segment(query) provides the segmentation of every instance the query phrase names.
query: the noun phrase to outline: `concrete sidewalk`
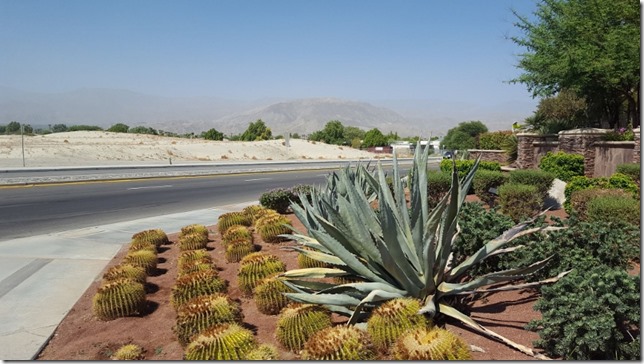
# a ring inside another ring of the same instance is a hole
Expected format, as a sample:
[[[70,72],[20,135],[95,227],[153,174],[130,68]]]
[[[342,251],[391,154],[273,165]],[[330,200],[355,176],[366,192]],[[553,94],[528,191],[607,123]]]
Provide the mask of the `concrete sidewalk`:
[[[243,203],[193,211],[166,215],[125,222],[16,239],[0,241],[0,339],[0,360],[33,360],[47,342],[59,324],[80,297],[95,280],[100,279],[99,275],[124,244],[130,243],[132,234],[143,230],[157,228],[163,229],[168,234],[180,231],[181,227],[192,224],[214,225],[221,214],[231,211],[238,211],[257,201]]]

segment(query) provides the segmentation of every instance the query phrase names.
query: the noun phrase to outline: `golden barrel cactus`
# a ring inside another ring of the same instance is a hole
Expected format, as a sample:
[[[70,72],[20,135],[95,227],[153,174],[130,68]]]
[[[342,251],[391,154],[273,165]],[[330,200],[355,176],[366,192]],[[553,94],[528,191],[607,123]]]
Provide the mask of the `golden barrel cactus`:
[[[117,280],[106,282],[99,288],[93,298],[92,307],[93,313],[98,319],[108,321],[120,317],[131,316],[141,314],[145,311],[146,303],[144,285],[129,279],[117,279]]]
[[[393,349],[393,354],[396,360],[471,360],[472,358],[469,346],[459,337],[445,329],[435,327],[431,328],[419,328],[408,331],[397,340]]]
[[[276,337],[281,344],[290,351],[296,352],[302,349],[304,345],[312,335],[323,329],[330,327],[332,325],[330,312],[322,307],[317,305],[293,303],[282,310],[277,321],[276,333]]]
[[[212,295],[198,296],[179,307],[177,311],[177,318],[174,330],[181,345],[187,345],[193,336],[216,324],[225,323],[241,322],[241,310],[238,304],[223,294],[214,294]]]
[[[187,347],[184,355],[184,359],[189,360],[243,360],[250,351],[258,346],[252,332],[234,323],[229,324],[221,324],[210,327],[197,336]]]
[[[353,326],[340,325],[324,329],[316,333],[307,341],[301,354],[303,360],[372,360],[376,358],[376,354],[370,341],[368,333]]]

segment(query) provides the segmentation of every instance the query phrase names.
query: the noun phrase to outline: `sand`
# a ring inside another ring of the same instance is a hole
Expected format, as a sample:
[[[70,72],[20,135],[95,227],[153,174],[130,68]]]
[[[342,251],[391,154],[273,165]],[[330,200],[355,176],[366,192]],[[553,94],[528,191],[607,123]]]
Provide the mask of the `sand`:
[[[291,139],[288,147],[284,139],[252,142],[220,141],[210,141],[202,139],[189,139],[137,134],[115,133],[100,131],[77,131],[24,137],[24,146],[25,166],[30,167],[62,166],[130,165],[137,164],[168,164],[171,158],[172,164],[191,163],[254,161],[353,159],[370,159],[391,156],[362,151],[345,146],[339,146],[297,139]],[[0,167],[22,167],[22,141],[20,135],[0,135]]]

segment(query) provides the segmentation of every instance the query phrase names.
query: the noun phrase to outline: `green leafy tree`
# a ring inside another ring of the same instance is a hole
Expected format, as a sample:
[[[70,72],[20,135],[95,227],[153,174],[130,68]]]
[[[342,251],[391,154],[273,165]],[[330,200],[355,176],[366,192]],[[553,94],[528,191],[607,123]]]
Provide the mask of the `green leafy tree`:
[[[32,126],[28,124],[24,124],[23,128],[23,132],[26,134],[33,134],[34,131]]]
[[[344,144],[351,145],[352,145],[354,140],[356,139],[363,140],[365,136],[365,131],[357,127],[352,126],[348,126],[344,128],[343,132],[343,136],[345,141]]]
[[[212,128],[207,131],[203,133],[202,134],[203,138],[207,140],[220,141],[222,141],[224,137],[223,133],[220,132],[213,128]]]
[[[363,143],[363,147],[371,147],[384,146],[388,144],[388,140],[382,133],[379,129],[375,128],[366,132]]]
[[[314,132],[310,135],[309,139],[315,141],[320,141],[329,144],[333,144],[340,145],[345,142],[344,131],[345,127],[339,120],[333,120],[328,122],[322,130]]]
[[[478,148],[478,139],[479,135],[488,131],[487,127],[481,121],[469,121],[467,122],[461,122],[456,128],[449,129],[442,143],[446,149],[462,150]]]
[[[0,134],[5,134],[7,126],[5,125],[0,125]]]
[[[248,127],[241,136],[239,140],[245,141],[249,141],[268,140],[272,138],[272,134],[271,129],[266,126],[264,122],[260,118],[256,122],[250,123]]]
[[[12,121],[8,124],[7,124],[5,132],[7,134],[16,134],[20,133],[20,129],[21,125],[20,123],[15,121]]]
[[[69,130],[65,124],[55,124],[54,126],[53,124],[52,131],[54,133],[65,132]]]
[[[118,123],[113,125],[106,131],[110,132],[121,133],[127,133],[129,129],[129,126],[123,123]]]
[[[525,84],[534,97],[551,97],[564,90],[570,90],[585,100],[589,117],[595,126],[600,126],[603,121],[611,127],[627,124],[619,121],[621,115],[636,128],[640,123],[639,91],[640,87],[640,4],[631,0],[598,1],[592,0],[542,0],[535,13],[534,21],[515,12],[516,19],[515,26],[524,34],[510,38],[517,44],[527,49],[520,57],[518,66],[525,72],[511,82]]]

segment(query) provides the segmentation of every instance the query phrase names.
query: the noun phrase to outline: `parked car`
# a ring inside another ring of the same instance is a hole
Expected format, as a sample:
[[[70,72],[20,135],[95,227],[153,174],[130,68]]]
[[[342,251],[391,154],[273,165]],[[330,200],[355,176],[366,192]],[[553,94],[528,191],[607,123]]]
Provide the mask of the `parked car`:
[[[450,159],[454,156],[453,155],[452,151],[445,151],[443,154],[443,159]]]

